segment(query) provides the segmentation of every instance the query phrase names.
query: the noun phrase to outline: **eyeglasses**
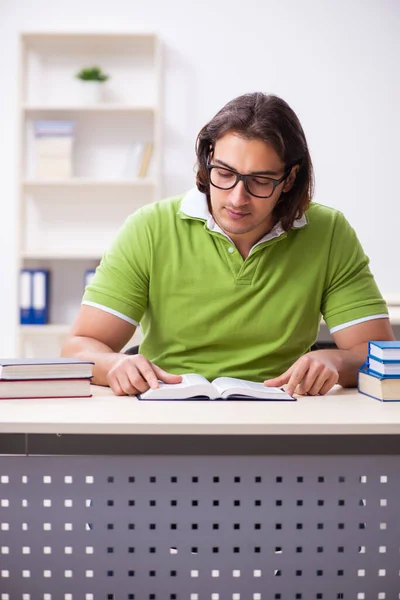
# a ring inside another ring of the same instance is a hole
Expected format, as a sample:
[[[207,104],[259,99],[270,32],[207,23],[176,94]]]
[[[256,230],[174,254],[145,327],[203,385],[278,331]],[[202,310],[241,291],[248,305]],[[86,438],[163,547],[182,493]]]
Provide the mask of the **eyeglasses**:
[[[276,179],[267,177],[248,174],[244,175],[228,168],[218,166],[208,163],[207,167],[211,184],[218,189],[227,190],[234,188],[240,180],[243,181],[245,189],[249,194],[258,198],[270,198],[274,192],[276,187],[281,183],[289,176],[292,166],[288,168],[280,179]]]

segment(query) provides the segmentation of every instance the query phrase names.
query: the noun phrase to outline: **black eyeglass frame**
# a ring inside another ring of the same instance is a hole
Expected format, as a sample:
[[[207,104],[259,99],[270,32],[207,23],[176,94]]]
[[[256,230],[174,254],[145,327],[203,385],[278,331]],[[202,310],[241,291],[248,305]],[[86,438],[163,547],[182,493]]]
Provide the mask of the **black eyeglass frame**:
[[[207,167],[209,175],[210,184],[219,189],[226,191],[232,189],[237,185],[239,181],[243,181],[244,186],[246,190],[251,196],[259,198],[270,198],[274,194],[276,187],[286,179],[290,175],[291,170],[294,165],[289,166],[280,179],[276,179],[260,175],[248,174],[241,174],[227,167],[217,165],[209,163],[207,163]],[[273,186],[273,190],[269,195],[265,196],[260,196],[253,193],[250,190],[247,183],[247,179],[251,177],[255,177],[258,179],[266,179],[271,182]],[[230,172],[236,176],[236,180],[231,186],[227,188],[223,188],[214,184],[211,180],[211,172],[213,168],[221,169]]]

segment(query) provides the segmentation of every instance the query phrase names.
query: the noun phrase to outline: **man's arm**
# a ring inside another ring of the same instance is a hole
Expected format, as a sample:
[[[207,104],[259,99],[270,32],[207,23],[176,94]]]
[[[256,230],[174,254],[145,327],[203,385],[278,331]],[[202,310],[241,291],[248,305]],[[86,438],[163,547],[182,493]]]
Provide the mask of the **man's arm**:
[[[334,341],[339,349],[312,351],[302,356],[284,373],[278,377],[264,382],[269,386],[280,386],[286,384],[287,393],[311,394],[309,395],[326,394],[337,382],[344,387],[355,387],[357,383],[357,372],[366,359],[368,352],[368,341],[373,340],[387,341],[395,338],[389,319],[381,318],[367,321],[347,327],[332,334]]]
[[[135,394],[146,391],[150,387],[158,387],[158,379],[168,383],[177,383],[181,382],[181,377],[167,373],[149,361],[143,355],[129,356],[119,352],[134,334],[136,327],[123,319],[100,309],[87,305],[82,305],[69,335],[62,348],[61,356],[68,357],[74,357],[94,362],[93,375],[93,383],[99,385],[109,385],[115,394],[119,395],[130,394]]]

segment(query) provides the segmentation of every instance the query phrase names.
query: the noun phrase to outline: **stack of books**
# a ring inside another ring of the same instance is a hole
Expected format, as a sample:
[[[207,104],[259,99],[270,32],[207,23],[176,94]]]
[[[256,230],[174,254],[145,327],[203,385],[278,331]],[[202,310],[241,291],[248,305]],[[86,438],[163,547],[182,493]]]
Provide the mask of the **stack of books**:
[[[74,122],[70,121],[49,121],[35,121],[34,126],[36,157],[36,178],[44,180],[66,179],[72,177],[72,160],[73,142]]]
[[[75,397],[91,397],[90,383],[92,375],[93,362],[71,358],[39,359],[0,359],[0,399],[46,398]]]
[[[400,401],[400,341],[370,341],[368,351],[368,360],[360,369],[358,377],[358,390],[362,393],[385,402],[392,401]]]

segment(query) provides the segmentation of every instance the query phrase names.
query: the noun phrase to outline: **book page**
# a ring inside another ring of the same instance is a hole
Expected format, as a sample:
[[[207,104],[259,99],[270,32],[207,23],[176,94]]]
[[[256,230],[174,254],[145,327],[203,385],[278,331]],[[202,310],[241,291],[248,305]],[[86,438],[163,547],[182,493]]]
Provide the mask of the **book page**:
[[[226,377],[215,378],[212,383],[222,397],[226,397],[230,395],[242,395],[250,397],[269,399],[273,399],[275,397],[278,399],[292,399],[283,389],[275,387],[268,387],[261,383],[234,378]]]
[[[184,374],[182,377],[182,382],[175,384],[169,384],[159,381],[159,388],[154,389],[150,389],[143,393],[138,395],[137,397],[142,400],[156,400],[179,399],[183,399],[198,396],[203,396],[212,398],[216,396],[216,391],[214,387],[207,379],[200,375],[196,374]]]

